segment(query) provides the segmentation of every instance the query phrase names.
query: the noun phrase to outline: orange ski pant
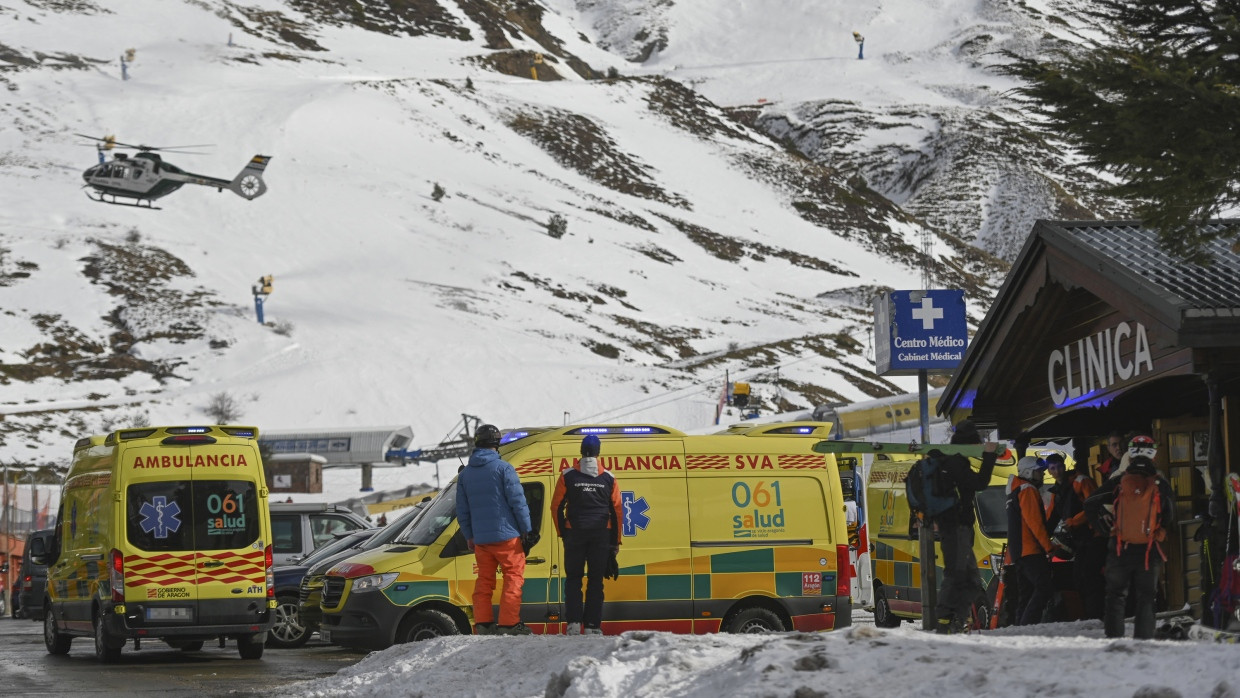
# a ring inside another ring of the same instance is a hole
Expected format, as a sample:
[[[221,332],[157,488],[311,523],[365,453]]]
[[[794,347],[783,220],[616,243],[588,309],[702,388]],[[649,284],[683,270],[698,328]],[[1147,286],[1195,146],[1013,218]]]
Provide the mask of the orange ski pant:
[[[474,549],[477,569],[477,579],[472,597],[475,623],[493,623],[492,597],[495,589],[497,568],[502,569],[503,581],[498,624],[504,626],[512,626],[520,621],[519,613],[524,579],[525,558],[520,537],[505,541],[476,545]]]

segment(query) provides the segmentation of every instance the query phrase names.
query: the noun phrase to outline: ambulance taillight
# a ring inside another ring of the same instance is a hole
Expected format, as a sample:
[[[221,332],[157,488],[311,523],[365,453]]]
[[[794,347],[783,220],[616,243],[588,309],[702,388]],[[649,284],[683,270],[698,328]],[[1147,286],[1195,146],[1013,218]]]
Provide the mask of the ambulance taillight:
[[[851,582],[852,570],[848,545],[837,545],[837,575],[836,573],[837,584],[836,595],[847,597],[851,595]]]
[[[109,569],[109,578],[111,589],[111,597],[114,602],[122,602],[125,600],[124,591],[124,567],[123,554],[117,549],[110,550],[111,563]]]
[[[264,552],[265,560],[267,595],[268,598],[275,598],[275,585],[273,567],[273,549],[272,545],[266,545]]]

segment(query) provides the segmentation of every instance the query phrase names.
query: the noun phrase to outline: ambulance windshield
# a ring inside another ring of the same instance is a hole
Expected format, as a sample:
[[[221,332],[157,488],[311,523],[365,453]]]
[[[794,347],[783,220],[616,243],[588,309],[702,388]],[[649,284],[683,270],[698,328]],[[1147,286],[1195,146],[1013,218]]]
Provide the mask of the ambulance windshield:
[[[1007,538],[1007,529],[1006,500],[1005,487],[1001,485],[993,485],[976,493],[976,503],[978,522],[982,534],[990,538],[1003,539]]]
[[[456,509],[456,490],[457,484],[455,479],[446,489],[428,504],[424,513],[419,516],[409,529],[398,538],[395,542],[399,544],[416,545],[422,546],[434,543],[448,526],[455,519]]]

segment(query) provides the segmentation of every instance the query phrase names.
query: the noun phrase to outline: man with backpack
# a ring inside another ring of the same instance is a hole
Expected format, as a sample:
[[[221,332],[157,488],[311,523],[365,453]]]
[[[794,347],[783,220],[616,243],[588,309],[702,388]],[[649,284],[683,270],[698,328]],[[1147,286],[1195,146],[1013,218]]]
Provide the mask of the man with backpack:
[[[943,566],[943,577],[939,592],[937,612],[939,631],[949,633],[968,632],[973,603],[984,591],[974,550],[975,493],[988,486],[997,460],[996,444],[992,442],[984,446],[980,471],[974,471],[968,458],[957,454],[947,455],[933,448],[912,467],[906,480],[906,491],[911,509],[921,515],[923,525],[931,525],[939,532]],[[952,444],[981,444],[982,440],[973,422],[967,418],[956,426],[950,440]]]
[[[1105,635],[1109,638],[1123,637],[1125,608],[1130,584],[1135,594],[1134,639],[1153,639],[1155,630],[1155,601],[1157,586],[1166,557],[1163,546],[1174,507],[1174,495],[1168,482],[1157,472],[1153,460],[1157,446],[1149,436],[1138,436],[1130,440],[1128,466],[1121,476],[1109,478],[1085,504],[1086,513],[1095,529],[1109,532],[1105,577],[1106,581],[1106,598],[1104,616]]]
[[[568,635],[581,635],[583,628],[586,635],[600,635],[604,597],[604,575],[613,571],[621,540],[620,524],[623,520],[622,498],[614,476],[599,464],[600,440],[596,435],[590,434],[583,438],[580,449],[581,458],[575,467],[564,470],[557,483],[551,503],[557,533],[564,541],[565,561],[564,599]],[[584,609],[582,601],[582,576],[587,577]]]

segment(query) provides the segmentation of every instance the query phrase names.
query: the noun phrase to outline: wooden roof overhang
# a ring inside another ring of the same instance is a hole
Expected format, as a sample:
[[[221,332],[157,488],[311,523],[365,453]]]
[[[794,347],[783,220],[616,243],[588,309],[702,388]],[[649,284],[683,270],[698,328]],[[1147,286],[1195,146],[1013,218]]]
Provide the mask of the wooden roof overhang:
[[[1240,373],[1240,316],[1187,307],[1182,299],[1117,262],[1114,258],[1076,238],[1070,230],[1076,224],[1038,221],[937,406],[941,415],[970,411],[976,423],[997,427],[1002,438],[1101,434],[1111,429],[1146,424],[1155,416],[1206,410],[1205,386],[1200,374],[1211,371],[1233,384]],[[1148,355],[1139,351],[1137,333],[1148,339]]]

